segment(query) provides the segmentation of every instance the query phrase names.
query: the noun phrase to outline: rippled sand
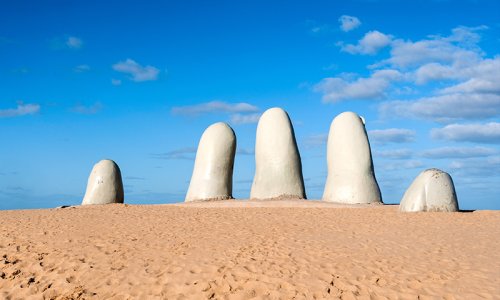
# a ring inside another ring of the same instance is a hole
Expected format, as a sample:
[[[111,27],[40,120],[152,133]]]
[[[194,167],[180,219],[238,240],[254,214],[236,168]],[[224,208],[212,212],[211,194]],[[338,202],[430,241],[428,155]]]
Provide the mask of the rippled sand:
[[[345,299],[425,299],[437,296],[452,299],[498,298],[500,294],[500,211],[480,211],[464,213],[399,213],[396,206],[369,205],[353,207],[310,201],[222,201],[206,203],[192,203],[184,205],[107,205],[45,210],[0,211],[0,299],[23,299],[35,296],[39,299],[176,299],[184,298],[245,299],[253,298],[284,299],[340,298]]]

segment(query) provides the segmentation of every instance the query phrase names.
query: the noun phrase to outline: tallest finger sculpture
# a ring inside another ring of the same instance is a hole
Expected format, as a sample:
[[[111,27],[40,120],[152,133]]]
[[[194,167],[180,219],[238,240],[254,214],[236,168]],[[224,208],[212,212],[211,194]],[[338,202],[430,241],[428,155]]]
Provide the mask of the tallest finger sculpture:
[[[298,150],[292,125],[287,113],[282,108],[272,108],[263,113],[257,126],[255,153],[256,169],[250,196],[250,198],[257,199],[267,199],[280,197],[301,198],[306,198],[303,180],[300,155]]]
[[[367,203],[382,203],[380,190],[375,177],[370,147],[363,119],[353,112],[344,112],[337,116],[332,122],[328,138],[327,153],[328,175],[322,200],[326,201],[350,204]]]

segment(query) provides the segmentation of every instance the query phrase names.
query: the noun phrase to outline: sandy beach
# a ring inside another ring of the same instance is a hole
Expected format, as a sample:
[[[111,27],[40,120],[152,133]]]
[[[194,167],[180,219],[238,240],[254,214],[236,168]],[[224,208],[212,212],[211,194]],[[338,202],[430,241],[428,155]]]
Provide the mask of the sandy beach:
[[[254,298],[277,299],[498,299],[500,295],[500,211],[481,211],[454,213],[400,213],[395,205],[346,206],[314,201],[229,201],[163,205],[129,205],[119,204],[72,207],[63,209],[0,211],[0,299],[249,299]]]

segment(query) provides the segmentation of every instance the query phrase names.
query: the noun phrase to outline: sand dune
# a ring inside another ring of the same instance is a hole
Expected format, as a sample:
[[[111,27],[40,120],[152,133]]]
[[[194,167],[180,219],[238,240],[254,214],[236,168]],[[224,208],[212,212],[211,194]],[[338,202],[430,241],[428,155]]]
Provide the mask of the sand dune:
[[[146,206],[116,204],[45,210],[0,211],[0,299],[180,299],[248,299],[253,298],[278,299],[337,299],[432,299],[436,298],[457,299],[500,298],[500,211],[479,211],[468,213],[398,213],[397,206],[367,205],[358,208],[315,201],[223,201],[217,202]]]

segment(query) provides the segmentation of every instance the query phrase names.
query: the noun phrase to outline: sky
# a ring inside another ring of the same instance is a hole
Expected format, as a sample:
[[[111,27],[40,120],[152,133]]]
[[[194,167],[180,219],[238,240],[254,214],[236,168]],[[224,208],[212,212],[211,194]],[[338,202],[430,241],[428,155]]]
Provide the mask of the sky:
[[[353,111],[364,117],[373,155],[375,172],[385,203],[398,203],[406,189],[420,172],[429,168],[439,168],[452,175],[461,209],[500,209],[500,2],[492,0],[447,1],[443,0],[401,1],[389,0],[323,1],[27,1],[2,1],[0,12],[0,209],[46,208],[81,203],[92,166],[102,159],[113,159],[121,167],[127,204],[157,204],[183,201],[189,184],[198,142],[204,130],[217,121],[227,122],[238,136],[232,191],[235,198],[248,198],[255,168],[254,153],[256,127],[260,115],[269,108],[280,107],[287,111],[292,121],[301,157],[308,199],[321,199],[326,178],[326,141],[330,124],[335,116],[345,111]]]

